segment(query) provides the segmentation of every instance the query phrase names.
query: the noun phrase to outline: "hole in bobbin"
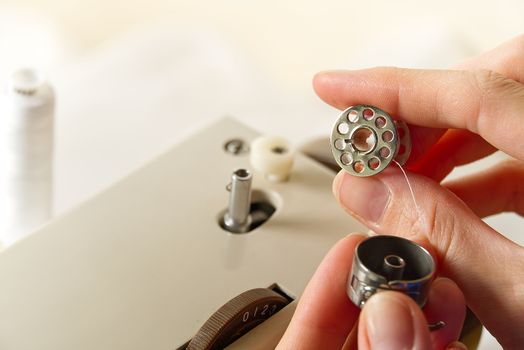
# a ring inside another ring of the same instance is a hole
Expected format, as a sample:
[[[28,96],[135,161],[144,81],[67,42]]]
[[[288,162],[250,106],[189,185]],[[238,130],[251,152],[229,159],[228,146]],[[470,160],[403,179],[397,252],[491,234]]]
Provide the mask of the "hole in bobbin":
[[[371,120],[374,116],[374,111],[371,109],[368,108],[364,109],[362,113],[365,120]]]
[[[354,110],[351,110],[348,114],[347,118],[349,122],[354,123],[356,123],[358,120],[359,119],[358,112]]]
[[[367,127],[358,127],[353,133],[351,137],[351,141],[356,150],[362,152],[367,153],[374,149],[376,145],[377,140],[374,131]]]
[[[344,150],[346,146],[346,142],[342,139],[336,139],[334,142],[334,147],[338,150]]]
[[[388,158],[390,156],[391,152],[391,150],[390,149],[386,147],[382,147],[379,151],[380,156],[383,158]]]
[[[348,133],[350,129],[348,124],[344,122],[343,122],[338,125],[337,129],[340,134],[346,134]]]
[[[365,166],[363,162],[361,161],[357,161],[353,164],[353,168],[355,172],[360,173],[364,171]]]
[[[394,138],[394,134],[390,130],[386,130],[382,135],[382,140],[386,142],[392,142]]]
[[[384,128],[386,126],[387,122],[385,118],[381,116],[379,116],[375,121],[375,125],[379,128]]]
[[[368,160],[368,165],[370,169],[375,170],[379,168],[380,166],[380,160],[378,158],[374,157]]]
[[[351,164],[353,162],[353,158],[351,154],[346,152],[342,154],[340,158],[342,164],[347,165]]]

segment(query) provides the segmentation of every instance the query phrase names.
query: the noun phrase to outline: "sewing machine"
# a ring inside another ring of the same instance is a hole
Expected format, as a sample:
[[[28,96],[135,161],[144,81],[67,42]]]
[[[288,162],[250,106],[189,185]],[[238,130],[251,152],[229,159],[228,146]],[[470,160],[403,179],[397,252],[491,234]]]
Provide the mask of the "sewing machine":
[[[227,330],[231,339],[239,338],[230,345],[231,349],[269,349],[275,346],[290,320],[298,299],[319,262],[334,243],[351,232],[366,230],[339,207],[331,193],[333,171],[299,152],[295,153],[289,179],[273,182],[267,175],[254,170],[249,161],[249,145],[258,133],[232,119],[226,118],[211,124],[106,190],[49,223],[30,236],[9,247],[0,256],[0,347],[5,350],[42,349],[183,349],[217,310],[242,293],[252,290],[228,315],[239,327]],[[251,204],[269,214],[257,227],[244,233],[230,233],[223,224],[230,194],[226,189],[233,171],[240,168],[249,171],[252,176]],[[242,334],[230,335],[239,329]]]

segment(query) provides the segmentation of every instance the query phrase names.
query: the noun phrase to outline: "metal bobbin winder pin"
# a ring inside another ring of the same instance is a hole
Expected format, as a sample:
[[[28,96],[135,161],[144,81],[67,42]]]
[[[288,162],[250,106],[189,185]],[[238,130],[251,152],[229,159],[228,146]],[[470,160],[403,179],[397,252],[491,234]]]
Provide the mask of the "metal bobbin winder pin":
[[[354,257],[351,274],[348,279],[347,293],[354,304],[361,308],[371,296],[378,292],[391,290],[401,292],[409,296],[421,307],[425,305],[427,298],[429,287],[433,279],[435,271],[435,263],[430,253],[423,247],[409,240],[394,236],[372,236],[363,241],[357,246]]]
[[[331,136],[331,148],[334,157],[339,166],[351,174],[357,176],[371,176],[377,174],[383,170],[395,159],[402,166],[409,157],[411,149],[411,142],[409,130],[406,123],[393,120],[388,113],[376,107],[367,105],[357,105],[348,108],[341,113],[333,128]]]

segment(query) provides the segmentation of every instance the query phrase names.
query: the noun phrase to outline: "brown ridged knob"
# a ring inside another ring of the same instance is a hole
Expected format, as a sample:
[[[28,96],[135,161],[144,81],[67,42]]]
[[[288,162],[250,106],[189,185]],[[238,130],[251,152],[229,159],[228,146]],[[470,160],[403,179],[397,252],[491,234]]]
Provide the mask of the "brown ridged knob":
[[[266,288],[257,288],[242,293],[229,301],[221,307],[208,319],[189,343],[187,347],[188,350],[201,350],[222,349],[229,345],[255,327],[280,310],[289,303],[287,299],[273,290]]]

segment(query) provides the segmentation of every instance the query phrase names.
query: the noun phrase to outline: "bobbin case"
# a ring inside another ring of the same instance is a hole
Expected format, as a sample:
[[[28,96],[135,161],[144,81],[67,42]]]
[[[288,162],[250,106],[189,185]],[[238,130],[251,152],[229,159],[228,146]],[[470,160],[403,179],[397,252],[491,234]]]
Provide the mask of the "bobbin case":
[[[421,307],[425,305],[429,288],[435,272],[435,263],[430,253],[423,247],[409,240],[394,236],[374,236],[366,239],[357,246],[354,257],[351,274],[348,279],[347,293],[353,303],[362,308],[367,300],[376,293],[389,290],[399,291],[409,296]]]

